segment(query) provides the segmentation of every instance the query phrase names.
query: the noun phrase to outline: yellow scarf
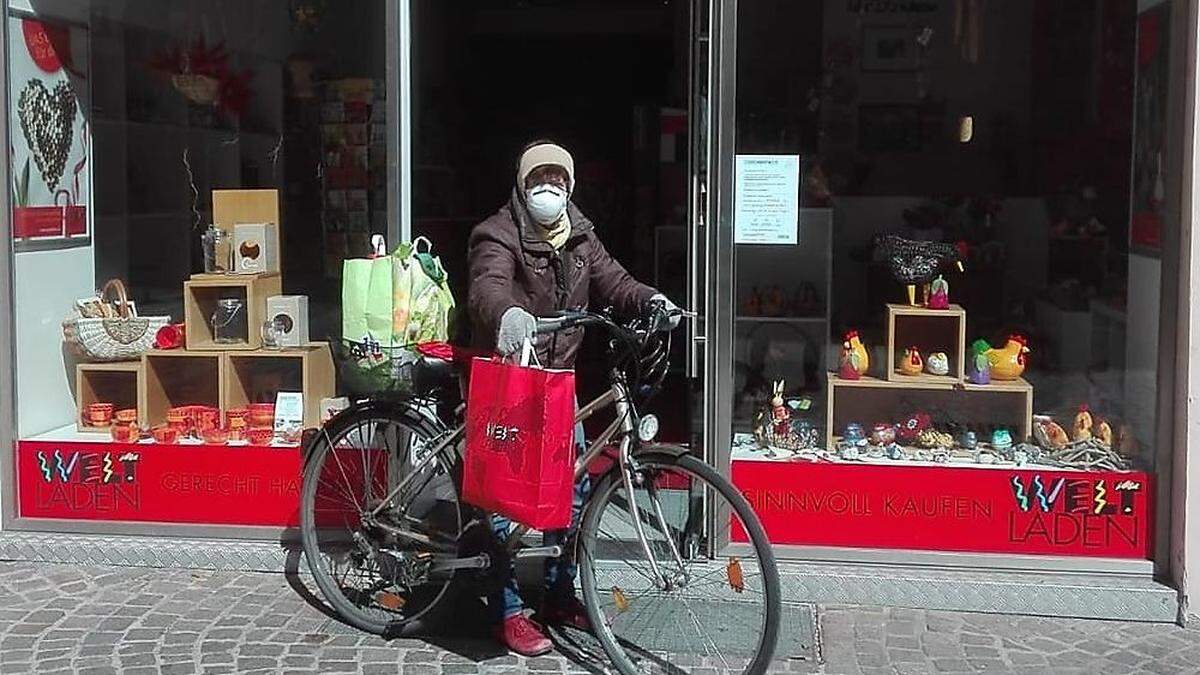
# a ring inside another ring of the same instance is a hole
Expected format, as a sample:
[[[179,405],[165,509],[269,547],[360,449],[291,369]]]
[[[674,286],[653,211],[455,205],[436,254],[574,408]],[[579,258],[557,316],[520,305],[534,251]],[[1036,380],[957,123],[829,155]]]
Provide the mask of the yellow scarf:
[[[560,219],[548,228],[540,225],[535,225],[544,240],[548,242],[556,251],[561,249],[568,240],[571,230],[571,224],[568,214],[565,210]]]

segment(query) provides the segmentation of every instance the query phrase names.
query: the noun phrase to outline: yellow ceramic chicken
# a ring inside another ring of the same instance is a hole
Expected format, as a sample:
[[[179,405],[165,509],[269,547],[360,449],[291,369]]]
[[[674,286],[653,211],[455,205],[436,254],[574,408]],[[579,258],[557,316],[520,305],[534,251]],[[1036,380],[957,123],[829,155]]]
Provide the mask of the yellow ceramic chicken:
[[[1065,430],[1057,423],[1051,419],[1047,418],[1039,423],[1039,427],[1046,443],[1050,448],[1059,449],[1066,447],[1070,440]]]
[[[865,347],[861,341],[858,331],[852,330],[845,333],[842,349],[842,364],[849,363],[852,368],[861,376],[866,374],[869,369],[869,354]]]
[[[1102,420],[1096,425],[1095,436],[1096,440],[1106,447],[1112,447],[1113,443],[1113,432],[1110,424],[1106,420]]]
[[[1005,346],[1001,349],[989,349],[985,353],[990,365],[990,375],[993,380],[1010,381],[1021,377],[1026,367],[1027,355],[1030,351],[1025,337],[1019,334],[1013,334],[1008,337]]]
[[[1082,441],[1092,438],[1092,432],[1094,421],[1086,405],[1082,405],[1075,418],[1071,436],[1073,441]]]
[[[905,375],[913,376],[920,375],[923,370],[924,365],[923,360],[918,350],[915,346],[911,346],[906,351],[898,366],[899,371]]]

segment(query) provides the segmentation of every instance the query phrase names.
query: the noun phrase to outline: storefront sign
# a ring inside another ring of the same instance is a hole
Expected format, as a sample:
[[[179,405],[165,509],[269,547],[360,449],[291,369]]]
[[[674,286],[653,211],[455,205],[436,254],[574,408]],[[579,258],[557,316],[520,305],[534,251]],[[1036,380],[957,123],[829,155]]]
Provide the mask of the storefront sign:
[[[926,467],[820,463],[788,463],[734,460],[732,478],[758,514],[772,543],[783,544],[1025,554],[1113,557],[1146,559],[1151,556],[1152,494],[1149,475],[1141,472],[1087,472],[986,468]]]
[[[18,443],[16,460],[19,516],[27,518],[44,518],[286,527],[297,525],[302,462],[299,448],[266,448],[190,445],[128,445],[124,444],[23,441]]]
[[[800,159],[799,155],[738,155],[736,160],[735,211],[735,244],[767,244],[794,245],[798,243],[799,208],[799,179]]]

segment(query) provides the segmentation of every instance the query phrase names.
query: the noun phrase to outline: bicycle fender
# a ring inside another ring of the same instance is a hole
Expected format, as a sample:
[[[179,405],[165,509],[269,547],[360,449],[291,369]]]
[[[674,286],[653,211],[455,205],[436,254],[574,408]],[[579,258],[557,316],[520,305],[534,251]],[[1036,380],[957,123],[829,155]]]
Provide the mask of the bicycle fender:
[[[664,456],[675,459],[688,455],[689,453],[688,449],[675,445],[661,444],[648,444],[640,447],[633,452],[633,459],[647,458],[653,456]],[[602,473],[596,474],[593,478],[594,484],[598,485],[600,480],[613,474],[617,473],[617,463],[614,461],[611,467]]]
[[[689,455],[690,451],[686,448],[678,445],[660,444],[650,444],[641,446],[633,453],[633,457],[636,458],[647,455],[665,455],[677,458]]]

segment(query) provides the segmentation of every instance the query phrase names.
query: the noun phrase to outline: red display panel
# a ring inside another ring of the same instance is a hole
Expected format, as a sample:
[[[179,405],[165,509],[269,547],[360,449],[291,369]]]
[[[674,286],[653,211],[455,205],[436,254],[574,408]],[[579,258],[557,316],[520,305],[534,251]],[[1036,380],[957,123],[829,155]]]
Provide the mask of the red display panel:
[[[756,510],[772,543],[848,547],[1129,558],[1150,558],[1153,497],[1150,476],[1143,472],[1077,472],[1060,470],[895,466],[862,464],[732,461],[732,480]],[[744,541],[744,536],[735,528],[735,538]]]
[[[302,462],[299,448],[126,444],[83,442],[22,441],[17,444],[16,457],[18,511],[21,517],[34,518],[288,527],[297,525]]]

